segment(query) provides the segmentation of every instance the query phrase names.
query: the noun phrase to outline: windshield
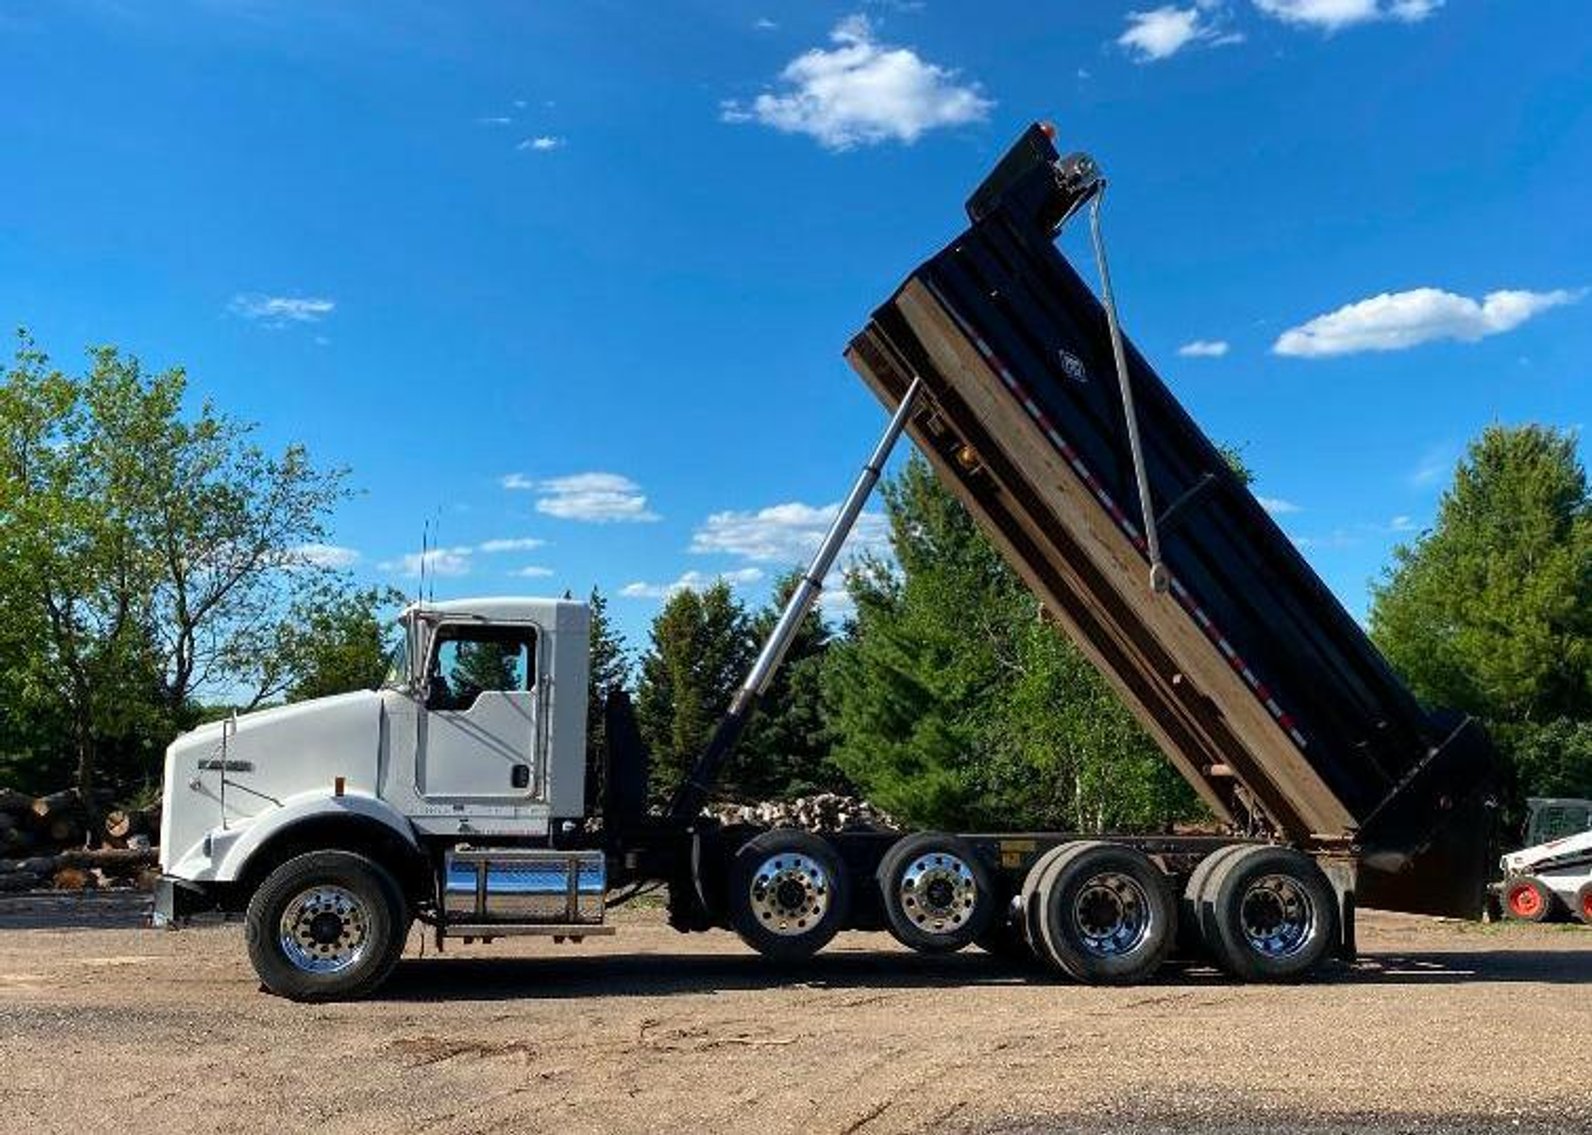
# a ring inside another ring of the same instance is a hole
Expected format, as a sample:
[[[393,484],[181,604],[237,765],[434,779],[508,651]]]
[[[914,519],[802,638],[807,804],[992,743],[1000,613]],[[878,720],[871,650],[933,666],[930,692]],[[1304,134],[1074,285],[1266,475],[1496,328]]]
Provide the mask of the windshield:
[[[409,651],[409,627],[401,621],[397,626],[398,631],[396,644],[388,655],[386,674],[382,683],[382,688],[401,688],[408,685],[410,680]]]

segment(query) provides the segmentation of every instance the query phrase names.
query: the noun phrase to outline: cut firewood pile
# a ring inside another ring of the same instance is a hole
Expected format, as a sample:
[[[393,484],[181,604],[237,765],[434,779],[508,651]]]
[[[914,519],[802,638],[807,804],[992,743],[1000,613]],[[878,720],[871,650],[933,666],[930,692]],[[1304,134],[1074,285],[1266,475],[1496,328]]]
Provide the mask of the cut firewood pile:
[[[815,832],[833,832],[847,830],[900,830],[897,822],[887,814],[866,801],[834,793],[821,793],[788,801],[768,801],[751,804],[726,804],[713,809],[714,815],[724,824],[744,823],[764,825],[772,827],[793,827]]]
[[[46,889],[76,891],[104,888],[151,889],[158,871],[155,844],[160,824],[159,804],[139,810],[114,807],[108,795],[85,800],[75,789],[37,797],[0,787],[0,894]]]

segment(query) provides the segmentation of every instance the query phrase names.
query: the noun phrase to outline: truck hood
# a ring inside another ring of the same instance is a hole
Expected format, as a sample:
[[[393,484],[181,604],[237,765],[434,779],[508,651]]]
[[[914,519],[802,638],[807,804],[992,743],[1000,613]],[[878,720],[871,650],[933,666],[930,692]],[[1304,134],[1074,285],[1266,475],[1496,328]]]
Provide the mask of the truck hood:
[[[264,739],[268,732],[273,739],[298,730],[314,733],[350,719],[363,719],[379,715],[381,697],[368,689],[284,705],[269,707],[242,714],[236,718],[236,733],[228,739],[229,757],[234,744],[247,745]],[[223,730],[231,727],[231,718],[207,723],[179,736],[171,745],[171,749],[186,751],[207,746],[214,748],[219,746]]]
[[[234,730],[231,721],[209,723],[177,738],[168,748],[165,763],[165,806],[162,818],[162,855],[179,854],[213,827],[225,825],[243,825],[294,796],[322,787],[329,793],[340,778],[347,791],[375,795],[382,730],[382,695],[371,691],[359,691],[239,715]]]

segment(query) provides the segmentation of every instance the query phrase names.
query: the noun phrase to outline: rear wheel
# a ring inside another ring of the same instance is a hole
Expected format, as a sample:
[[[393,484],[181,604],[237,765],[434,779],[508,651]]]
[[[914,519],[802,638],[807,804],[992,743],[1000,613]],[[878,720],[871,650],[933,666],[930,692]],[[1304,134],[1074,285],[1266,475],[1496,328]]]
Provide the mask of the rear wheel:
[[[923,833],[903,838],[893,845],[881,861],[877,874],[883,908],[893,935],[904,945],[924,953],[949,953],[975,942],[989,924],[995,911],[995,897],[988,869],[965,840],[943,833]]]
[[[1201,906],[1201,932],[1217,963],[1231,975],[1245,980],[1285,981],[1298,979],[1319,964],[1337,940],[1337,902],[1335,892],[1314,859],[1296,850],[1282,847],[1253,845],[1244,847],[1215,866],[1206,881]]]
[[[1141,851],[1121,844],[1092,843],[1077,846],[1069,854],[1058,857],[1048,868],[1038,886],[1038,909],[1031,915],[1048,961],[1079,980],[1092,983],[1129,983],[1147,978],[1162,964],[1176,936],[1176,908],[1166,874]]]
[[[247,909],[245,935],[251,962],[264,985],[274,993],[300,1002],[352,999],[367,995],[385,981],[401,956],[410,917],[399,886],[388,871],[365,856],[343,851],[320,851],[297,856],[274,870],[257,889]]]
[[[1582,885],[1578,892],[1576,903],[1576,912],[1583,923],[1592,926],[1592,881]]]
[[[1210,876],[1220,864],[1249,845],[1229,844],[1218,848],[1197,863],[1187,880],[1179,906],[1179,933],[1180,947],[1191,955],[1205,952],[1205,944],[1201,929],[1201,904]]]
[[[1043,905],[1042,894],[1046,877],[1057,862],[1071,857],[1087,847],[1100,846],[1099,841],[1078,841],[1061,844],[1052,848],[1037,858],[1026,873],[1020,892],[1020,905],[1015,922],[1035,956],[1044,959],[1046,953],[1041,934],[1041,922]]]
[[[781,961],[807,958],[828,943],[846,921],[850,897],[842,864],[831,845],[818,836],[798,830],[775,830],[756,837],[738,849],[730,868],[729,912],[732,925],[745,942],[764,955]]]
[[[1545,883],[1534,877],[1524,876],[1508,880],[1504,889],[1504,909],[1507,918],[1527,922],[1544,922],[1552,915],[1555,905],[1552,893]]]

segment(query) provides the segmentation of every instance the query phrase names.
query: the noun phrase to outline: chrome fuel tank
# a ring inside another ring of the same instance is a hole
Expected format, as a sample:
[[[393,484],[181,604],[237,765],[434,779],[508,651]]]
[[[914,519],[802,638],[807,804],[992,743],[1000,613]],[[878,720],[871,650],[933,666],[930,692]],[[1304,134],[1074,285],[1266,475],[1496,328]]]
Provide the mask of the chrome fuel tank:
[[[446,921],[488,924],[600,924],[605,916],[606,866],[602,852],[499,848],[451,850],[445,856],[443,899],[443,911]]]

